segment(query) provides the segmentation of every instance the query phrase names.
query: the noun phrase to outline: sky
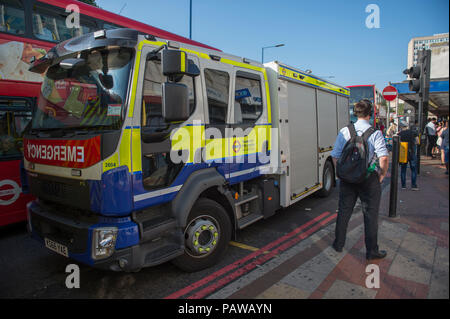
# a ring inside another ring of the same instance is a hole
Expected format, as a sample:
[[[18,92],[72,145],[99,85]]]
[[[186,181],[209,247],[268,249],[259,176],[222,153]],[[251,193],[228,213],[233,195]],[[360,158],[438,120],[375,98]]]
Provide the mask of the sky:
[[[408,42],[414,37],[449,32],[449,0],[397,0],[393,1],[355,0],[336,1],[326,0],[223,0],[192,0],[193,5],[192,22],[192,39],[215,47],[225,52],[255,60],[261,61],[261,48],[282,43],[284,47],[264,49],[264,62],[276,60],[304,70],[309,69],[316,75],[326,77],[339,85],[375,84],[381,90],[391,82],[400,82],[406,79],[402,71],[406,68]],[[104,9],[127,17],[189,38],[189,0],[96,0],[97,4]],[[371,4],[376,4],[379,9],[379,28],[367,28],[366,19],[374,11],[366,12],[366,7]]]

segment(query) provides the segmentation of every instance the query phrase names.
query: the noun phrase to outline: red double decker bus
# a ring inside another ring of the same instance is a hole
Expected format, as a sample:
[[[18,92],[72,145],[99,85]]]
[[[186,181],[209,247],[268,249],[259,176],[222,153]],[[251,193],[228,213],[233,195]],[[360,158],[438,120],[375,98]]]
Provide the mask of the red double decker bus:
[[[349,101],[350,107],[350,121],[354,123],[357,119],[353,112],[354,104],[363,99],[367,99],[372,102],[374,107],[373,112],[370,119],[370,123],[375,127],[378,125],[379,128],[387,126],[386,119],[386,102],[381,93],[376,87],[377,86],[373,85],[359,85],[347,86],[350,90],[350,97]]]
[[[43,76],[28,71],[32,60],[41,58],[52,47],[57,43],[65,40],[101,29],[130,28],[161,38],[195,45],[217,50],[212,47],[110,12],[77,1],[61,0],[0,0],[0,7],[0,226],[26,219],[26,203],[32,199],[30,195],[24,194],[23,190],[26,186],[20,179],[20,165],[23,151],[22,138],[25,129],[31,118],[32,111],[41,87]],[[79,24],[72,26],[67,21],[74,12],[74,6],[79,14]]]

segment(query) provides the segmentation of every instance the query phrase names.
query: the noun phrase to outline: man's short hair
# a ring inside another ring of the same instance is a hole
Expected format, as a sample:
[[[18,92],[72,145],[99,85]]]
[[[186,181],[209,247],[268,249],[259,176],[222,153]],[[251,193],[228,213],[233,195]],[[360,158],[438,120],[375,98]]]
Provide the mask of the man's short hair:
[[[355,104],[353,112],[359,118],[363,118],[368,116],[371,115],[372,105],[372,104],[369,100],[365,99],[363,100],[361,100]]]

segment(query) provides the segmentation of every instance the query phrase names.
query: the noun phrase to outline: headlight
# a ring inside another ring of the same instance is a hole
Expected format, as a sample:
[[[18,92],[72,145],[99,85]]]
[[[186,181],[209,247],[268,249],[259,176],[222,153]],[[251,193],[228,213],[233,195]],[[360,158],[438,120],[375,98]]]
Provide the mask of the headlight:
[[[114,251],[118,231],[117,227],[103,227],[101,228],[97,228],[93,230],[93,241],[92,258],[96,260],[106,258],[112,255]]]

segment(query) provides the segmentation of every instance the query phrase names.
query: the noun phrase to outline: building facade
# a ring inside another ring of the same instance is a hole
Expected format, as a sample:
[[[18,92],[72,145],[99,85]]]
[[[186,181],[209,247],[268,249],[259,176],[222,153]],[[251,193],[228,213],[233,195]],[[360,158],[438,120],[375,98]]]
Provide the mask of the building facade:
[[[436,34],[432,36],[417,37],[413,38],[409,41],[408,48],[408,56],[407,67],[409,68],[412,66],[417,64],[418,52],[419,50],[428,49],[432,50],[431,67],[431,79],[448,78],[449,76],[449,33],[442,33],[440,34]]]

